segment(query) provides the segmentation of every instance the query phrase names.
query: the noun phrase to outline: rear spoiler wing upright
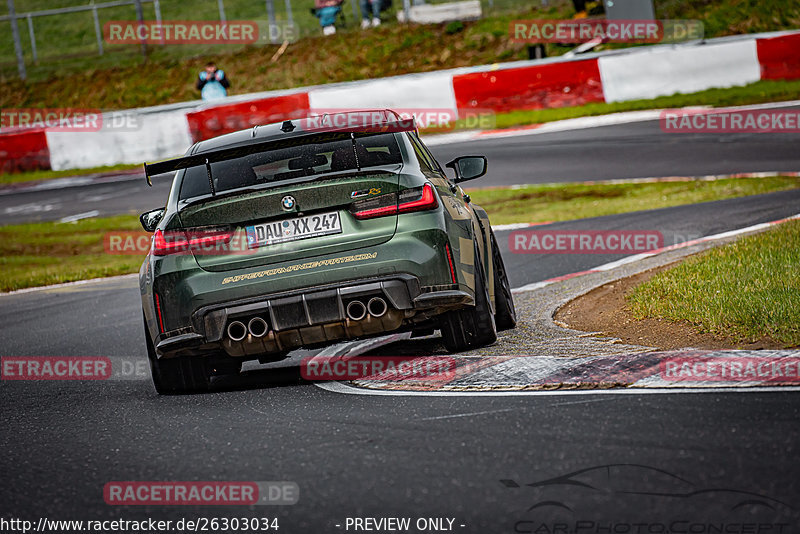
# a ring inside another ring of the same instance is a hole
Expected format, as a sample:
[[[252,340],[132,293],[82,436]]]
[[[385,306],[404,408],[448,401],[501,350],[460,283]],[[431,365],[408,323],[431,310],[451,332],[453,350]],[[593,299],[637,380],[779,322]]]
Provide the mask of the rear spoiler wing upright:
[[[151,177],[192,167],[201,166],[206,166],[213,195],[213,183],[211,176],[210,164],[217,162],[234,159],[267,151],[293,147],[306,144],[308,137],[314,135],[322,142],[331,141],[337,141],[387,133],[416,130],[416,124],[413,118],[403,119],[395,113],[393,120],[367,125],[349,125],[341,127],[335,127],[325,126],[296,131],[285,129],[287,137],[234,146],[149,164],[144,162],[144,170],[147,183],[152,187]],[[303,122],[311,119],[302,119],[295,122]],[[284,126],[292,122],[285,121]],[[312,120],[318,121],[316,117]]]

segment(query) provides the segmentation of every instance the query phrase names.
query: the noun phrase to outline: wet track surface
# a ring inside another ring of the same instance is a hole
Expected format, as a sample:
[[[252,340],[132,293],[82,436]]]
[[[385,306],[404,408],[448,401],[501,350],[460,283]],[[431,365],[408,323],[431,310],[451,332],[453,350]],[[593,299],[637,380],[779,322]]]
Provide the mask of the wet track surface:
[[[697,176],[745,172],[800,171],[800,154],[796,134],[779,133],[725,134],[668,134],[661,131],[658,121],[643,122],[568,131],[431,146],[431,150],[442,164],[459,155],[485,154],[489,162],[489,172],[484,178],[468,183],[469,187],[484,187],[519,184],[678,176]],[[88,186],[38,190],[14,195],[0,194],[0,225],[39,220],[57,220],[61,218],[96,211],[102,216],[123,213],[135,214],[164,205],[170,184],[168,178],[154,178],[154,187],[148,187],[143,178],[127,178],[117,183],[102,183]]]
[[[346,517],[453,517],[455,532],[534,532],[544,522],[552,533],[555,522],[585,521],[583,533],[607,532],[597,526],[643,524],[653,532],[689,532],[689,526],[714,520],[728,524],[758,523],[773,526],[760,532],[796,532],[800,523],[800,472],[796,466],[800,413],[797,392],[737,392],[616,395],[473,397],[370,397],[332,393],[300,379],[295,357],[280,369],[252,371],[242,378],[224,381],[210,394],[159,398],[146,378],[103,382],[0,382],[0,474],[0,517],[72,519],[239,517],[279,517],[282,532],[345,532]],[[565,150],[575,151],[574,139],[585,138],[609,159],[609,165],[594,163],[587,151],[581,179],[610,177],[616,163],[618,177],[715,173],[752,170],[800,170],[800,154],[794,145],[774,139],[770,150],[749,140],[717,142],[751,164],[749,169],[687,139],[659,158],[636,146],[658,148],[662,133],[632,144],[642,123],[620,137],[600,135],[597,129],[508,140],[498,149],[491,140],[477,146],[490,156],[493,181],[512,183],[563,180],[580,173],[580,157],[557,156],[562,134]],[[0,297],[0,345],[3,356],[110,356],[145,362],[139,299],[135,278],[131,277]],[[551,225],[555,228],[654,230],[664,232],[664,245],[787,217],[800,211],[800,192],[793,191]],[[103,484],[115,480],[288,480],[300,485],[300,503],[286,507],[114,507],[103,503]],[[587,269],[620,258],[616,255],[515,255],[507,250],[507,231],[498,233],[513,287]],[[570,483],[525,486],[597,466],[588,486]],[[512,150],[507,168],[493,162],[492,150]],[[447,158],[443,150],[466,153],[471,146],[437,147],[437,157]],[[136,199],[135,211],[158,205],[155,199]],[[131,195],[103,202],[111,209]],[[532,156],[530,145],[545,144]]]

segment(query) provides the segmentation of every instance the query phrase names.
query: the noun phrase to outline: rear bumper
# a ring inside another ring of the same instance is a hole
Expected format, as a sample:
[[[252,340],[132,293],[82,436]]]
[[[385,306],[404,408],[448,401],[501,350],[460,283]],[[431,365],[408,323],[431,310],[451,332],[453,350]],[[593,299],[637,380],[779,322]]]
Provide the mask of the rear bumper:
[[[302,289],[233,300],[201,307],[192,314],[190,327],[159,335],[156,342],[156,350],[159,357],[206,354],[223,350],[228,356],[249,359],[271,354],[280,354],[298,348],[375,335],[405,329],[449,310],[474,304],[473,295],[454,286],[421,287],[418,278],[407,274],[399,274],[388,277],[368,279],[316,286]],[[255,336],[249,331],[242,340],[233,340],[226,329],[234,320],[246,325],[254,318],[262,318],[268,325],[265,335]],[[367,311],[362,319],[356,320],[348,316],[347,309],[351,302],[358,301],[366,306],[373,299],[382,299],[387,305],[384,313],[374,314]]]

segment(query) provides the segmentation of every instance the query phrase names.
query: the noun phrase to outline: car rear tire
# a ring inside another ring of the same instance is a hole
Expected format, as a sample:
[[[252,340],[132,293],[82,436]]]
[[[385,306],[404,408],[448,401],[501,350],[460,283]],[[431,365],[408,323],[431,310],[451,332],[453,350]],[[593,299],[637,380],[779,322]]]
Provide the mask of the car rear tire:
[[[517,319],[515,307],[511,290],[503,260],[493,232],[491,232],[491,240],[494,271],[495,307],[495,322],[498,331],[506,330],[514,328],[517,323]]]
[[[475,306],[446,313],[441,322],[441,332],[446,350],[453,352],[457,352],[488,345],[496,341],[497,334],[494,316],[491,309],[489,296],[485,281],[484,270],[477,246],[475,252],[476,265],[475,270]]]
[[[179,357],[159,360],[145,323],[145,334],[153,384],[158,394],[175,394],[199,392],[207,390],[210,382],[210,375],[207,365],[207,359],[202,357]]]

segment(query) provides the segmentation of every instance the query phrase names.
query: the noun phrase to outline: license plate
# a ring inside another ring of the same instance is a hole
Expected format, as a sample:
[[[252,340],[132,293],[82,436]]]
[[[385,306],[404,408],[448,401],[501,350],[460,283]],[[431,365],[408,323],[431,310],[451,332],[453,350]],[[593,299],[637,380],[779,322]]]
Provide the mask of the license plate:
[[[338,212],[327,213],[311,215],[299,218],[254,225],[246,227],[248,247],[253,248],[338,233],[342,232],[340,217]]]

